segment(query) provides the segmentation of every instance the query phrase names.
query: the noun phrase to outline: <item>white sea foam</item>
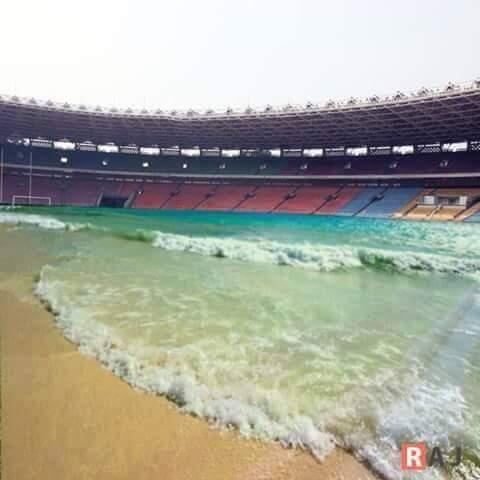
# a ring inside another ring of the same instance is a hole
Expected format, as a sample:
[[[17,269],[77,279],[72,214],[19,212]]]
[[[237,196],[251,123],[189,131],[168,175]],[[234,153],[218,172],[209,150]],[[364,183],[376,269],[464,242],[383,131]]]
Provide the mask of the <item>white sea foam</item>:
[[[430,446],[441,446],[444,452],[452,450],[461,443],[461,439],[465,429],[466,404],[460,388],[452,385],[439,386],[425,382],[417,383],[419,379],[412,375],[413,384],[405,387],[405,391],[397,391],[392,381],[388,390],[382,389],[382,396],[391,396],[387,402],[379,400],[380,391],[369,392],[371,409],[370,415],[373,420],[371,431],[360,429],[346,437],[345,443],[354,450],[359,457],[368,461],[376,471],[393,480],[411,478],[400,470],[401,443],[406,440],[413,441],[421,440]],[[443,478],[440,470],[433,468],[421,474],[415,473],[415,478],[426,480]]]
[[[37,226],[43,229],[73,231],[90,230],[134,240],[150,243],[155,247],[171,251],[188,252],[202,255],[248,262],[279,265],[324,272],[363,267],[405,273],[424,272],[461,275],[480,280],[480,258],[409,251],[390,250],[342,245],[327,245],[304,242],[291,244],[261,239],[249,239],[214,237],[200,237],[169,233],[159,231],[139,230],[132,232],[114,232],[102,227],[86,223],[76,223],[64,222],[53,217],[34,214],[7,212],[0,212],[0,224]]]
[[[58,220],[52,217],[45,216],[32,214],[12,213],[0,213],[0,223],[10,225],[31,225],[47,229],[60,230],[64,230],[68,227],[65,223]]]
[[[307,243],[297,244],[285,244],[261,239],[257,240],[244,240],[228,238],[206,237],[195,237],[159,232],[155,232],[155,236],[152,245],[167,250],[189,252],[208,256],[261,263],[282,265],[326,272],[363,266],[406,273],[419,272],[430,272],[434,273],[468,275],[476,278],[480,270],[480,259],[466,259],[457,257],[407,251],[392,251],[368,248],[361,248],[343,245],[331,246]]]
[[[53,267],[44,266],[36,290],[37,295],[50,306],[56,317],[57,325],[63,330],[65,337],[77,344],[81,352],[96,358],[113,373],[126,381],[132,386],[153,394],[163,395],[177,403],[184,412],[207,419],[219,428],[235,427],[243,435],[247,437],[278,441],[287,446],[308,449],[321,460],[335,448],[335,438],[315,424],[312,419],[304,415],[291,415],[283,409],[276,407],[271,398],[255,395],[250,396],[249,400],[234,398],[230,393],[217,389],[209,389],[206,385],[199,383],[192,372],[179,370],[170,366],[151,365],[144,359],[144,352],[134,345],[124,343],[110,328],[95,321],[86,310],[63,302],[61,292],[61,282],[44,280],[45,273]]]
[[[341,268],[350,268],[362,266],[360,258],[355,254],[355,250],[349,247],[339,247],[319,246],[306,243],[292,245],[264,240],[244,240],[228,238],[206,237],[195,237],[159,232],[155,232],[155,237],[152,244],[157,247],[172,251],[178,251],[189,252],[208,256],[260,263],[283,265],[322,271],[332,271]]]
[[[310,412],[296,413],[280,391],[264,391],[260,386],[253,384],[242,385],[244,395],[236,395],[235,386],[218,386],[214,380],[205,385],[188,366],[189,345],[175,349],[176,362],[164,363],[152,362],[151,352],[132,341],[125,341],[110,328],[96,320],[89,309],[89,302],[86,297],[82,303],[64,295],[66,286],[55,273],[55,268],[47,266],[42,270],[36,291],[39,297],[49,304],[56,315],[56,321],[66,337],[78,345],[81,352],[96,358],[111,371],[134,387],[150,393],[163,395],[177,403],[184,412],[205,418],[219,428],[235,427],[243,436],[280,441],[283,445],[308,449],[321,459],[330,453],[336,443],[351,448],[358,457],[369,462],[373,468],[389,479],[396,480],[403,478],[399,465],[401,442],[406,439],[426,441],[430,445],[454,446],[453,440],[460,438],[465,426],[466,405],[460,389],[452,385],[438,386],[422,380],[420,372],[398,379],[394,370],[389,370],[387,375],[368,380],[359,373],[361,387],[338,399],[338,407],[326,424]],[[415,479],[439,479],[437,470],[432,469]],[[283,335],[281,339],[295,344],[302,341],[297,337]],[[94,297],[98,293],[94,288],[90,293]]]
[[[77,231],[90,227],[86,224],[63,222],[53,217],[41,215],[20,213],[4,213],[0,212],[0,224],[19,226],[24,225],[34,226],[49,230],[60,230]]]

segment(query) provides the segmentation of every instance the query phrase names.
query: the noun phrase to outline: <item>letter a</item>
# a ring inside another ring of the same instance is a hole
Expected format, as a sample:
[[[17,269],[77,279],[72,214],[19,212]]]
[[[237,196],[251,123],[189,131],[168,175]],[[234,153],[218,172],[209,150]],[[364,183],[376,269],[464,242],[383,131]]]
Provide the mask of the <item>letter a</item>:
[[[434,447],[431,454],[429,464],[429,466],[437,466],[444,467],[444,462],[442,453],[440,448],[438,447]]]

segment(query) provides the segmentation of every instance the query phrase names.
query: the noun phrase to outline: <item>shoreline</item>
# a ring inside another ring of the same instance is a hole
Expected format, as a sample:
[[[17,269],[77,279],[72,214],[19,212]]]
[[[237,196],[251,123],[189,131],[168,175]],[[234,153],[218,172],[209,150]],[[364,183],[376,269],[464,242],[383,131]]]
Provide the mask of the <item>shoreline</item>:
[[[3,386],[2,390],[3,470],[5,479],[55,479],[100,478],[105,480],[136,477],[142,479],[252,479],[327,479],[364,480],[377,478],[351,455],[338,448],[321,463],[304,451],[283,448],[278,444],[245,439],[236,432],[214,430],[204,420],[183,414],[167,399],[134,390],[125,382],[101,366],[97,361],[78,352],[75,345],[66,340],[54,324],[51,316],[34,297],[28,302],[19,300],[14,293],[1,289],[0,294],[3,351],[2,368]]]
[[[321,464],[307,451],[287,449],[276,443],[243,438],[235,431],[221,431],[214,429],[204,420],[181,413],[174,404],[165,398],[135,390],[101,365],[98,361],[79,352],[76,346],[63,337],[61,330],[54,323],[53,315],[46,310],[32,291],[33,273],[38,263],[45,263],[34,247],[30,253],[36,260],[20,258],[26,245],[20,245],[0,228],[0,247],[5,254],[0,262],[0,311],[2,367],[2,478],[20,480],[132,479],[149,480],[161,478],[165,480],[248,480],[253,479],[274,480],[371,480],[377,477],[350,454],[337,447]]]

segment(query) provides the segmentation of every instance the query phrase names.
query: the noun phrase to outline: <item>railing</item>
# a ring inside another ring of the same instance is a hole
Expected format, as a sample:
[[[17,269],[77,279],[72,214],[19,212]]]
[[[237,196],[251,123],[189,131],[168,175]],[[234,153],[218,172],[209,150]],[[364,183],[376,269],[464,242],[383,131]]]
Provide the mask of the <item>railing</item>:
[[[300,113],[316,112],[326,110],[350,108],[387,103],[393,103],[402,102],[425,98],[447,96],[460,93],[480,90],[480,78],[475,80],[456,84],[450,83],[442,87],[427,88],[423,87],[414,91],[402,92],[398,91],[392,94],[382,95],[373,94],[365,98],[353,98],[338,100],[325,100],[317,102],[308,102],[304,104],[289,104],[281,106],[266,105],[254,107],[228,107],[216,109],[172,109],[166,110],[155,108],[150,109],[133,107],[124,108],[95,106],[48,100],[41,100],[31,97],[23,97],[15,95],[0,95],[0,103],[46,109],[111,116],[175,118],[184,119],[192,118],[199,119],[254,116],[284,115]]]

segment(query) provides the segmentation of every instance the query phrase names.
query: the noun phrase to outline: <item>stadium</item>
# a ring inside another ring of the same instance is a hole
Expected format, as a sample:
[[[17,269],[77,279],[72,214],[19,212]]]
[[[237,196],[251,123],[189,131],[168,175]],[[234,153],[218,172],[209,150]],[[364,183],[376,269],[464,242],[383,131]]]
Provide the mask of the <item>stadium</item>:
[[[480,78],[477,66],[479,2],[387,1],[234,1],[50,0],[43,2],[7,1],[0,36],[0,263],[0,478],[8,480],[480,480]]]
[[[345,101],[275,107],[195,111],[140,110],[94,107],[11,96],[0,96],[0,131],[1,155],[0,203],[7,205],[97,206],[170,210],[197,210],[375,217],[423,220],[480,221],[480,80],[459,85],[451,83],[439,89],[422,88],[408,95],[400,92],[384,97],[374,95],[365,99],[351,98]]]

